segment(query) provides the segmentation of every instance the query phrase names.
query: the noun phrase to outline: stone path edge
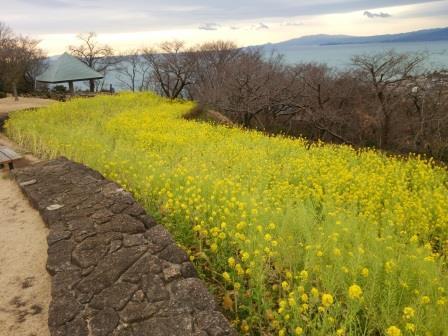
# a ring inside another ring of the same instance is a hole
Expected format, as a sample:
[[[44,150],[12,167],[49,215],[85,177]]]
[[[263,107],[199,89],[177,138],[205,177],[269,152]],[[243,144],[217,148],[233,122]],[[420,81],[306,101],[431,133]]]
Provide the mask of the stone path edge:
[[[141,336],[145,335],[158,336],[224,336],[237,334],[228,321],[220,311],[214,299],[203,282],[197,278],[196,271],[183,250],[179,248],[165,228],[155,222],[133,198],[116,184],[106,179],[99,173],[83,165],[61,157],[57,159],[43,162],[15,171],[14,175],[20,187],[34,208],[38,210],[49,229],[47,269],[52,278],[51,299],[48,322],[51,336]]]

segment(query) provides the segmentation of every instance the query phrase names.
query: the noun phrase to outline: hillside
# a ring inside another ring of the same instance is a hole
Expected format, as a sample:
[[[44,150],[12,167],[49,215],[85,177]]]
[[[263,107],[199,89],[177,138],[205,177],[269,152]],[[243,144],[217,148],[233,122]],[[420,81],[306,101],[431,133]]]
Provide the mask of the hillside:
[[[267,48],[286,48],[295,46],[318,45],[330,45],[353,44],[384,43],[413,42],[438,41],[448,40],[448,27],[442,28],[421,30],[397,34],[366,36],[336,35],[328,35],[322,34],[305,36],[278,43],[268,43],[263,46]]]
[[[90,166],[132,193],[139,202],[168,228],[213,289],[227,315],[244,335],[444,335],[448,329],[448,310],[446,265],[448,214],[447,170],[414,156],[406,160],[388,156],[373,150],[357,151],[348,146],[316,144],[310,147],[301,139],[267,136],[259,132],[186,120],[182,117],[194,107],[194,103],[167,100],[149,93],[135,94],[127,93],[53,104],[43,109],[13,113],[7,124],[8,135],[39,155],[54,157],[62,155]]]

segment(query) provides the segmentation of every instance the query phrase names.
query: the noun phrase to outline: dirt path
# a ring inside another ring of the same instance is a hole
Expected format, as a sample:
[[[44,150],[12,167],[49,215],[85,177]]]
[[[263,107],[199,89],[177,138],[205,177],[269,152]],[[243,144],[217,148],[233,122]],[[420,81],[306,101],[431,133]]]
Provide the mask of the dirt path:
[[[38,98],[30,97],[19,97],[19,101],[15,101],[13,97],[9,97],[0,99],[0,116],[9,112],[24,109],[32,108],[43,107],[55,102],[54,100]]]
[[[0,336],[49,336],[47,321],[48,317],[48,307],[50,299],[50,278],[46,270],[47,250],[46,238],[48,230],[37,212],[29,204],[19,189],[17,184],[7,173],[1,172],[0,177]],[[14,145],[0,134],[0,145]],[[29,165],[30,160],[21,160],[17,166]],[[32,162],[35,158],[27,156]]]

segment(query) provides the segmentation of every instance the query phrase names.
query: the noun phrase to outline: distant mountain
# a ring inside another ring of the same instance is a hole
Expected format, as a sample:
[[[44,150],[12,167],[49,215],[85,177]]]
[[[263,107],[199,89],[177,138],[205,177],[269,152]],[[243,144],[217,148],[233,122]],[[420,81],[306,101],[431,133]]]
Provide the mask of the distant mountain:
[[[429,29],[397,34],[393,34],[369,36],[332,35],[326,35],[324,34],[305,36],[278,43],[270,43],[263,45],[263,47],[275,49],[282,49],[296,46],[317,45],[332,45],[355,44],[382,43],[413,42],[438,41],[448,40],[448,27],[445,28]]]

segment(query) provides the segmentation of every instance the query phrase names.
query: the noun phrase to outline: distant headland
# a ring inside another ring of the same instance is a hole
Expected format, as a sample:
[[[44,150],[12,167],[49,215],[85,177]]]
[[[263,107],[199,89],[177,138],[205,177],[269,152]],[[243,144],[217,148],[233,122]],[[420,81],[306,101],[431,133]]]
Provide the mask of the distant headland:
[[[420,30],[416,31],[396,34],[392,34],[368,36],[335,35],[330,35],[322,34],[305,36],[277,43],[269,43],[262,46],[272,48],[285,48],[297,46],[316,45],[332,45],[355,44],[384,43],[416,42],[435,41],[448,41],[448,27],[440,28]]]

